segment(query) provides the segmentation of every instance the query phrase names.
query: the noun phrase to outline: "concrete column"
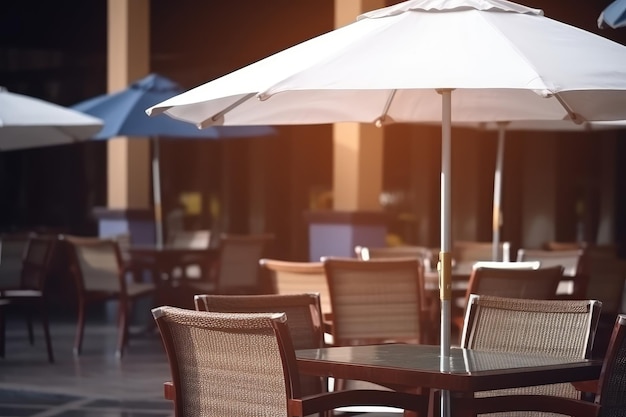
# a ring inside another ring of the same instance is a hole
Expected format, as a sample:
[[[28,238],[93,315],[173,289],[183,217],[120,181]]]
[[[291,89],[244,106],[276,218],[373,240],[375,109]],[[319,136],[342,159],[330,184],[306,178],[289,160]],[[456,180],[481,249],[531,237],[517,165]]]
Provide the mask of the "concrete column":
[[[342,123],[333,125],[334,154],[333,209],[339,211],[380,211],[379,195],[382,189],[383,159],[383,146],[384,130],[368,124]],[[374,9],[385,7],[385,0],[335,0],[335,28],[340,27],[355,21],[358,15]]]
[[[107,236],[130,232],[133,243],[150,244],[155,242],[155,224],[153,211],[150,206],[151,196],[150,161],[150,141],[146,138],[136,138],[118,137],[107,141],[107,207],[98,207],[93,210],[99,222],[99,236]],[[108,0],[107,18],[107,88],[110,93],[126,89],[129,84],[147,75],[150,68],[150,15],[149,0]]]
[[[107,83],[109,92],[122,90],[134,81],[148,75],[150,66],[149,0],[108,0],[108,46]],[[131,208],[148,208],[150,204],[150,140],[140,140],[121,137],[108,141],[108,208],[126,209]]]

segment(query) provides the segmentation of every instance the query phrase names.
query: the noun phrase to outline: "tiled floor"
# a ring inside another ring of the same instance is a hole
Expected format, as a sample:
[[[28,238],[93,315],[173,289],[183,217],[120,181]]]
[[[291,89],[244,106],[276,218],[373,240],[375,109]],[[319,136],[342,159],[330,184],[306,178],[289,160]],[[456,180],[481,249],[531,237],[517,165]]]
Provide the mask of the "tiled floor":
[[[92,319],[87,322],[82,355],[77,358],[72,355],[72,347],[75,322],[70,320],[54,320],[50,324],[56,363],[48,364],[40,323],[35,322],[35,346],[29,346],[25,322],[16,317],[10,315],[7,319],[6,357],[0,360],[0,417],[168,417],[173,415],[171,403],[162,397],[162,382],[169,379],[169,368],[158,334],[139,334],[139,328],[134,330],[126,355],[121,359],[115,358],[116,327],[102,320]]]
[[[121,359],[117,359],[114,354],[116,339],[116,327],[102,318],[88,319],[86,327],[82,355],[77,358],[72,355],[72,348],[75,326],[75,318],[53,319],[51,323],[55,363],[48,363],[40,322],[34,322],[35,345],[29,346],[25,322],[19,317],[9,314],[7,320],[5,357],[0,359],[0,417],[173,417],[172,404],[163,398],[162,382],[170,379],[169,366],[157,332],[142,333],[139,327],[133,329],[126,355]],[[367,417],[391,417],[402,415],[397,413],[367,413]]]

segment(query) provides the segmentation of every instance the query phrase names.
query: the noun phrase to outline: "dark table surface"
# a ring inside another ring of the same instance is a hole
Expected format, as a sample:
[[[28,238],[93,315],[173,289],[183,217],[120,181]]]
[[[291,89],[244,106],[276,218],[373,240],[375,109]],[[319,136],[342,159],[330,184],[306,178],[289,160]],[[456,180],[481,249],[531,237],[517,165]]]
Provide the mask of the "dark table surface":
[[[417,387],[426,387],[467,393],[486,390],[598,379],[603,362],[595,360],[574,359],[451,348],[450,357],[442,360],[439,346],[431,345],[395,344],[366,346],[334,347],[320,349],[298,350],[296,354],[299,369],[302,373],[339,378],[364,380],[390,386],[405,387],[409,389]]]

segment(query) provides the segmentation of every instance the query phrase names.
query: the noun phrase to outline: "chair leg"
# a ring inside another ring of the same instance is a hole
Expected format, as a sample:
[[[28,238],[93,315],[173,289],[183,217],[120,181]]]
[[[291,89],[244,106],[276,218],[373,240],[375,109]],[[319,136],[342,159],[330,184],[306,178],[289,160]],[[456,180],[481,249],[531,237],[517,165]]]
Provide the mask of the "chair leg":
[[[77,356],[81,354],[82,348],[83,335],[85,322],[85,300],[81,298],[78,302],[78,319],[76,332],[74,345],[73,349],[73,353]]]
[[[41,318],[42,322],[45,340],[47,349],[48,359],[50,363],[54,363],[54,358],[49,328],[49,322],[46,303],[45,299],[41,299],[39,303],[40,305]]]
[[[126,299],[119,299],[118,318],[118,340],[116,352],[116,356],[120,359],[123,355],[125,346],[126,346],[128,335],[128,310],[129,312],[131,302]]]
[[[28,311],[27,309],[26,314],[27,328],[28,332],[29,342],[31,346],[34,345],[34,336],[32,320],[32,315],[29,309]]]

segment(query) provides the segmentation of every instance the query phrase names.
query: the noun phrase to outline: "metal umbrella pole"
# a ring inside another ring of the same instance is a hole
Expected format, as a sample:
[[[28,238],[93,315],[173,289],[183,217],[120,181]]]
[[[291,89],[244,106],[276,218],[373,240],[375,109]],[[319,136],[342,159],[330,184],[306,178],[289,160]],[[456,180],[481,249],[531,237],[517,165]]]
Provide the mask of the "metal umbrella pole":
[[[493,202],[492,225],[492,261],[498,261],[498,257],[500,241],[501,215],[502,215],[501,204],[502,182],[503,160],[506,130],[506,122],[498,122],[498,139],[496,161],[496,166],[494,174],[494,187]]]
[[[442,147],[441,180],[441,248],[438,266],[439,276],[441,315],[440,358],[441,368],[443,372],[449,371],[450,363],[451,299],[451,270],[452,266],[451,247],[451,90],[439,90],[442,97]],[[446,390],[441,390],[441,417],[450,417],[450,392]]]
[[[164,243],[163,232],[163,226],[162,205],[161,194],[160,171],[160,162],[159,137],[152,137],[152,171],[154,215],[155,221],[156,245],[158,248],[162,248]]]

